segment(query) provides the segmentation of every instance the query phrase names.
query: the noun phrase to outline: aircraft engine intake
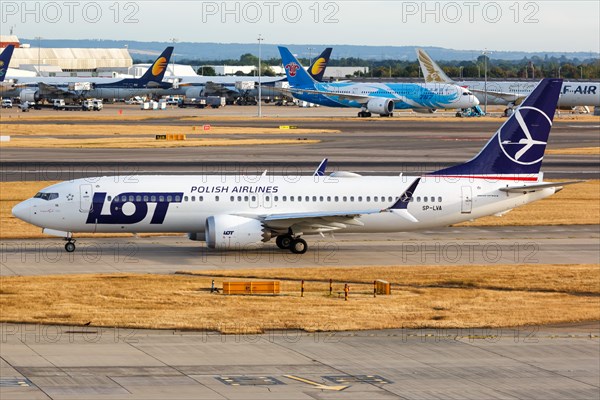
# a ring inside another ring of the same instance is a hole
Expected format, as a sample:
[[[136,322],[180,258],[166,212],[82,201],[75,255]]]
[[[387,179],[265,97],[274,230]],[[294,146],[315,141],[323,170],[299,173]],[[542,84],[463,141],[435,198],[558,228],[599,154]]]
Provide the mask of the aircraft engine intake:
[[[370,112],[375,113],[382,115],[389,115],[393,113],[394,107],[394,103],[391,99],[387,98],[374,98],[369,100],[367,104],[367,108]]]
[[[253,245],[257,245],[269,241],[272,236],[271,231],[263,226],[261,222],[255,219],[229,215],[216,215],[207,217],[205,231],[207,246],[213,249],[243,249]]]
[[[32,89],[23,89],[20,93],[19,97],[20,97],[21,102],[36,102],[40,100],[41,98],[38,90]]]

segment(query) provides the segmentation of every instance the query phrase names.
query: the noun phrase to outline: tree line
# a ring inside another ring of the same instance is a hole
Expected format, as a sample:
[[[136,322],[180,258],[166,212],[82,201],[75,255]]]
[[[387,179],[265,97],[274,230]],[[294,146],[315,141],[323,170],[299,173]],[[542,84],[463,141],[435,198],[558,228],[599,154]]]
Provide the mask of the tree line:
[[[487,78],[538,79],[549,77],[559,77],[569,79],[581,79],[596,80],[600,79],[600,59],[594,59],[579,60],[563,57],[538,57],[524,58],[520,60],[496,60],[481,54],[476,60],[460,61],[442,61],[438,63],[447,75],[455,79],[466,78],[464,79],[484,78],[487,64]],[[422,74],[418,61],[392,60],[372,60],[353,57],[331,59],[328,66],[343,66],[368,67],[368,73],[355,72],[355,77],[367,77],[384,78],[389,77],[420,78]],[[177,63],[189,65],[203,65],[197,70],[200,75],[211,76],[216,75],[214,69],[208,65],[251,65],[258,66],[258,57],[250,53],[245,53],[238,59],[214,60],[180,59]],[[261,59],[262,76],[274,76],[275,73],[271,67],[281,65],[281,60],[277,58]],[[302,65],[307,66],[312,61],[307,58],[298,58]],[[235,75],[244,76],[245,74],[240,71]],[[134,60],[134,63],[140,63],[144,61]]]

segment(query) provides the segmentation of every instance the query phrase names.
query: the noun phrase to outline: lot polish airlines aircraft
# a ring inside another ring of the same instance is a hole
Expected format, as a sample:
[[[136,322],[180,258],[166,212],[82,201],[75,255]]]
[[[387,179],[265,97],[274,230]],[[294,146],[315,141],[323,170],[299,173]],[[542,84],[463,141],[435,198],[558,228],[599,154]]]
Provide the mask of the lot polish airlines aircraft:
[[[488,104],[505,105],[512,107],[519,104],[534,90],[539,81],[487,81],[487,88]],[[581,106],[600,106],[600,82],[571,82],[565,81],[563,84],[558,102],[558,108],[571,108]],[[468,81],[456,82],[447,76],[439,65],[422,49],[416,49],[417,55],[426,83],[452,83],[467,87],[474,93],[481,102],[485,102],[485,83],[482,81]]]
[[[289,90],[295,98],[312,103],[330,107],[347,107],[360,108],[359,117],[370,117],[372,112],[384,116],[392,116],[394,109],[413,109],[418,112],[430,113],[438,109],[467,109],[478,105],[480,101],[468,90],[455,84],[437,83],[390,83],[318,82],[311,78],[298,61],[287,48],[279,46],[279,49],[290,86]]]
[[[44,99],[63,98],[98,98],[102,99],[123,98],[129,98],[137,96],[143,96],[170,88],[171,84],[166,82],[162,82],[168,63],[173,51],[173,47],[167,47],[142,77],[138,78],[85,78],[51,77],[20,78],[14,80],[12,89],[1,92],[4,97],[20,97],[22,102],[36,102]]]
[[[66,251],[75,251],[73,233],[78,232],[186,232],[191,240],[205,240],[209,248],[226,249],[244,249],[256,246],[275,237],[277,246],[300,254],[306,252],[307,244],[302,235],[342,232],[366,233],[410,231],[445,226],[485,216],[504,213],[514,208],[552,195],[574,181],[557,183],[543,182],[540,169],[562,82],[557,79],[545,79],[539,85],[474,158],[465,163],[420,176],[375,176],[363,177],[350,173],[335,173],[324,177],[326,159],[311,177],[263,176],[121,176],[79,179],[50,186],[14,207],[12,213],[17,218],[43,228],[44,233],[66,238]]]

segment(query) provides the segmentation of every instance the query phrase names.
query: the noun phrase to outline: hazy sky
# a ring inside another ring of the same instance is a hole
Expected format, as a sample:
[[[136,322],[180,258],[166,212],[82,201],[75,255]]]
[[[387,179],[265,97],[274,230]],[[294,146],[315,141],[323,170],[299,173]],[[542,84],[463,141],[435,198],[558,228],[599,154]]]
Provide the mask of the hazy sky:
[[[31,38],[37,36],[55,39],[115,39],[149,41],[167,41],[174,37],[180,41],[205,42],[255,42],[260,32],[267,43],[278,44],[310,43],[318,45],[351,44],[436,46],[459,49],[474,49],[541,51],[600,51],[600,2],[596,0],[586,1],[389,1],[123,1],[0,1],[0,25],[2,34],[8,34],[12,26],[16,35]]]

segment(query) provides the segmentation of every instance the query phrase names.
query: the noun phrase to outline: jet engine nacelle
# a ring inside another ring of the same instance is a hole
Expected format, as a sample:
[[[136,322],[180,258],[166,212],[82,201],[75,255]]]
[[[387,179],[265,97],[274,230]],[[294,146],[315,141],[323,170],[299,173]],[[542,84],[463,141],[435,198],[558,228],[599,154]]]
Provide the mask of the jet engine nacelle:
[[[19,97],[21,102],[30,102],[34,103],[40,100],[41,98],[38,90],[34,89],[23,89],[20,93]]]
[[[413,110],[418,113],[431,114],[436,112],[437,110],[438,109],[421,108],[417,108]]]
[[[367,108],[370,112],[375,113],[382,115],[389,115],[393,113],[394,107],[394,103],[391,99],[387,98],[374,98],[369,100],[367,104]]]
[[[264,228],[261,222],[255,219],[229,215],[216,215],[207,218],[205,227],[206,243],[209,248],[218,249],[243,249],[248,246],[257,245],[270,240],[272,235],[270,230]]]
[[[205,92],[205,87],[203,86],[194,86],[196,87],[191,87],[187,89],[185,93],[185,97],[189,99],[203,97]]]

